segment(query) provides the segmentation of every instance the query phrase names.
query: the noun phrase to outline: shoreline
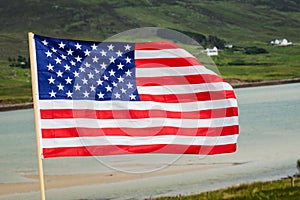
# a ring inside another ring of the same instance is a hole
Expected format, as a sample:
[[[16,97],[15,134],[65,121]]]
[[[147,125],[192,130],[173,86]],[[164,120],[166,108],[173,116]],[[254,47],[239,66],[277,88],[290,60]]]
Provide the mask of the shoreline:
[[[228,79],[226,80],[234,89],[239,88],[253,87],[262,86],[278,85],[283,84],[294,83],[298,83],[300,82],[300,78],[295,78],[293,79],[274,80],[266,81],[243,81],[236,79]],[[28,109],[33,108],[33,102],[27,102],[29,103],[13,104],[0,104],[0,112],[10,111],[17,110]]]

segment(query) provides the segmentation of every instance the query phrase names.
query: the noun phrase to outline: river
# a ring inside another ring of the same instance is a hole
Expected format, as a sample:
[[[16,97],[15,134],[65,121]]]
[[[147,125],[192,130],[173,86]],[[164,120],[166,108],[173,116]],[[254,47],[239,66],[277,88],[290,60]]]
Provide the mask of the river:
[[[282,178],[297,173],[296,160],[300,158],[300,83],[291,84],[235,89],[239,105],[240,133],[237,152],[233,154],[202,157],[189,155],[183,156],[178,160],[175,156],[162,155],[126,156],[106,157],[101,160],[90,157],[85,157],[45,159],[43,163],[45,175],[63,175],[109,173],[115,172],[113,168],[126,172],[119,173],[138,172],[135,178],[106,183],[48,189],[46,180],[47,199],[141,199],[154,196],[166,195],[189,194],[226,187],[232,185],[261,180],[269,180]],[[33,109],[4,112],[0,112],[0,169],[1,173],[0,183],[23,183],[37,181],[27,177],[31,175],[37,175],[37,164],[33,114]],[[39,199],[39,193],[34,191],[25,193],[0,195],[0,199]],[[188,166],[203,166],[201,170],[185,170],[171,174],[169,168],[164,166],[170,164],[170,160],[173,166],[180,166],[184,169],[194,169]],[[159,175],[153,175],[143,172],[148,166],[148,171],[159,171]],[[127,165],[128,163],[140,162],[140,168]]]

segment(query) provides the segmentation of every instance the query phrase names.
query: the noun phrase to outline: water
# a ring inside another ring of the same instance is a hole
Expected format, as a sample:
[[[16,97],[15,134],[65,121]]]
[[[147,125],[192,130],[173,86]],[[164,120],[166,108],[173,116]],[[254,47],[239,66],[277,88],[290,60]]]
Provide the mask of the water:
[[[88,198],[139,199],[145,197],[161,195],[170,195],[195,193],[240,183],[261,180],[277,179],[296,173],[296,160],[300,158],[300,83],[283,85],[237,89],[236,93],[239,103],[240,125],[240,135],[238,141],[238,150],[236,154],[211,156],[201,159],[196,156],[185,156],[174,164],[179,165],[202,165],[213,164],[217,165],[228,164],[222,167],[167,175],[143,178],[143,176],[134,180],[122,181],[122,182],[46,190],[48,199],[72,199]],[[36,148],[32,109],[27,110],[4,112],[0,113],[0,169],[1,173],[0,183],[27,182],[32,180],[23,177],[23,175],[37,174],[37,167]],[[100,163],[92,157],[61,158],[44,160],[45,174],[80,174],[109,172],[113,171]],[[1,196],[0,199],[39,199],[38,191],[31,193]],[[122,156],[117,159],[120,165],[128,164],[135,157],[129,156]],[[157,155],[150,159],[162,160],[164,157]],[[149,164],[146,155],[143,167]],[[167,167],[163,172],[169,172]]]

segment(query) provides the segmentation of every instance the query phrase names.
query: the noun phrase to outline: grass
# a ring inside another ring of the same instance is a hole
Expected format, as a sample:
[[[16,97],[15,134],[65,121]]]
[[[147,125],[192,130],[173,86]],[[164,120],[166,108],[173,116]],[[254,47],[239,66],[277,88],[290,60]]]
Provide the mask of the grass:
[[[250,81],[255,80],[273,80],[300,77],[300,45],[290,47],[280,48],[266,46],[267,42],[276,38],[281,38],[285,37],[295,43],[299,42],[300,7],[296,0],[290,0],[283,3],[279,0],[266,0],[262,1],[256,0],[240,1],[236,0],[194,1],[187,0],[183,1],[163,0],[159,1],[149,0],[136,1],[132,0],[125,1],[111,0],[95,0],[85,1],[81,0],[51,1],[21,0],[10,1],[2,0],[0,4],[0,25],[6,28],[0,29],[0,103],[17,103],[31,101],[31,95],[30,78],[24,75],[29,73],[29,69],[8,68],[7,58],[20,56],[28,57],[28,41],[27,36],[28,32],[54,37],[100,41],[121,32],[134,28],[152,26],[175,29],[181,31],[205,35],[214,35],[235,45],[242,46],[256,46],[266,48],[269,53],[258,55],[247,55],[240,53],[221,52],[221,56],[213,58],[221,73],[224,78],[233,78]]]
[[[263,182],[259,182],[248,184],[244,184],[214,191],[206,192],[194,195],[188,196],[166,197],[155,198],[155,200],[216,200],[220,199],[235,200],[282,200],[299,199],[300,193],[300,177],[295,178],[294,187],[291,187],[291,183],[290,179],[284,179],[275,181]]]

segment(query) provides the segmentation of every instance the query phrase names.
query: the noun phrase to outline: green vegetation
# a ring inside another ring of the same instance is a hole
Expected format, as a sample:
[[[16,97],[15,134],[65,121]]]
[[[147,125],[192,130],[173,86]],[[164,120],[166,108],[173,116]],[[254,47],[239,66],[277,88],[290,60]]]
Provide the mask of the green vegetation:
[[[30,0],[0,0],[0,7],[0,56],[0,103],[11,103],[31,101],[29,69],[25,69],[28,63],[28,41],[27,36],[28,32],[54,37],[101,41],[113,35],[133,28],[155,26],[173,29],[188,35],[198,41],[201,45],[209,47],[216,46],[222,48],[225,43],[233,44],[235,48],[222,51],[219,56],[213,58],[221,73],[227,79],[231,78],[249,81],[256,80],[270,80],[300,77],[300,45],[299,31],[300,27],[300,3],[296,0],[288,0],[283,3],[279,0],[249,0],[245,1],[233,0],[198,1],[186,0],[182,1],[164,0],[159,1],[151,0],[128,0],[124,1],[114,0],[92,0],[86,1],[80,0],[52,1]],[[296,45],[288,47],[280,47],[268,46],[268,42],[277,38],[279,39],[286,38]],[[20,64],[23,61],[26,65]]]
[[[283,200],[298,199],[300,195],[300,178],[295,178],[294,187],[291,187],[291,179],[284,179],[276,181],[264,182],[259,182],[248,184],[244,184],[237,186],[227,188],[209,192],[205,192],[200,194],[188,196],[166,197],[157,198],[156,200],[214,200],[223,199],[232,200],[230,199],[239,200],[269,200],[278,199]]]

